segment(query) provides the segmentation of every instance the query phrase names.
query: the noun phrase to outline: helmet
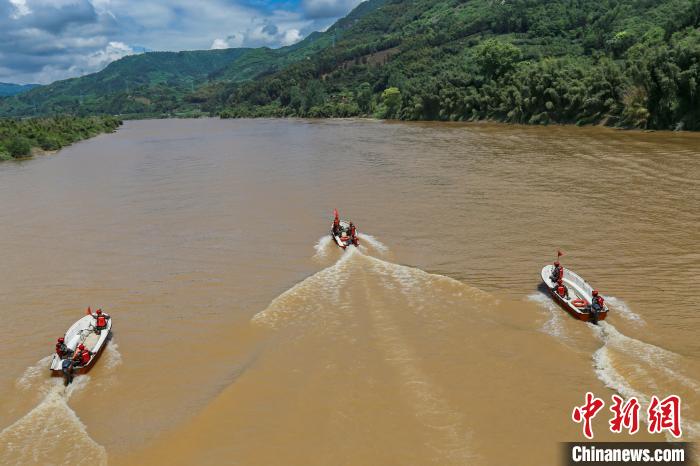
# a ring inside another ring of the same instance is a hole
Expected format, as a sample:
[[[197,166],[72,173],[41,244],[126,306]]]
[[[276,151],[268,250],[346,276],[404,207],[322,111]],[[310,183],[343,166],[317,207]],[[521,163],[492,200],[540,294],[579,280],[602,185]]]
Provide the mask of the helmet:
[[[81,343],[78,347],[79,350],[81,350],[85,349],[85,346],[82,344]]]
[[[62,343],[65,341],[63,337],[61,337],[57,339],[57,342]]]
[[[593,290],[592,293],[593,296],[598,296],[599,293],[598,290]]]
[[[102,310],[100,309],[99,308],[96,312],[97,315],[101,315],[102,314]]]
[[[556,267],[560,266],[560,262],[559,261],[555,261],[554,263],[554,267],[555,265]]]

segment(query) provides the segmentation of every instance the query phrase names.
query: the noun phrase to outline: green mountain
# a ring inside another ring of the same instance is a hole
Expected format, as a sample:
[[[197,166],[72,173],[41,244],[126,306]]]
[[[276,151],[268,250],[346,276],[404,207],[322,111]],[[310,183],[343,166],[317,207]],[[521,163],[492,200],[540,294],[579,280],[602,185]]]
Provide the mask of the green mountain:
[[[0,82],[0,97],[17,95],[28,91],[34,88],[40,86],[37,84],[30,84],[24,85],[8,83],[4,83]]]
[[[260,48],[243,48],[220,50],[174,52],[151,52],[125,57],[112,63],[100,72],[76,78],[59,81],[14,98],[0,99],[0,116],[10,117],[64,114],[85,115],[99,114],[140,115],[157,115],[175,112],[185,113],[198,111],[202,102],[210,99],[213,93],[220,92],[221,86],[232,85],[284,69],[287,65],[306,58],[332,44],[342,35],[342,31],[358,18],[376,9],[385,0],[371,0],[359,6],[345,18],[323,33],[315,32],[296,44],[278,49]],[[194,92],[203,86],[200,92]]]
[[[555,123],[604,124],[628,127],[700,130],[700,0],[369,0],[322,33],[314,33],[296,45],[275,50],[267,48],[138,55],[115,62],[100,73],[39,88],[19,96],[0,100],[0,115],[50,114],[54,113],[171,114],[206,111],[226,117],[261,116],[341,117],[362,115],[413,120],[465,120],[490,119],[518,123],[541,124]]]
[[[0,115],[9,116],[45,115],[65,113],[80,115],[104,113],[117,114],[165,111],[179,104],[179,97],[207,80],[209,74],[225,66],[245,53],[247,49],[228,49],[224,50],[173,52],[152,52],[128,56],[110,64],[100,72],[76,78],[59,81],[0,102]]]
[[[599,123],[629,127],[700,130],[700,0],[391,0],[352,23],[335,45],[319,51],[309,60],[300,61],[261,79],[219,89],[222,94],[213,99],[215,104],[223,103],[222,116],[307,116],[316,117],[369,115],[387,118],[438,120],[464,120],[485,119],[534,124],[561,123],[590,124]]]

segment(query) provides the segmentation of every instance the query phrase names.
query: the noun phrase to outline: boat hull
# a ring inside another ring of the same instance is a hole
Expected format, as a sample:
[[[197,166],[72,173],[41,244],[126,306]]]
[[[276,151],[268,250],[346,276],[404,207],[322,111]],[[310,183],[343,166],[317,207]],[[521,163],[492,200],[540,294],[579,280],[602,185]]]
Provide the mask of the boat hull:
[[[564,310],[570,315],[575,318],[582,321],[586,322],[593,321],[591,313],[579,311],[576,307],[571,305],[565,300],[558,295],[554,289],[548,288],[549,293],[553,300]],[[602,321],[606,318],[608,313],[606,309],[598,314],[596,322]]]

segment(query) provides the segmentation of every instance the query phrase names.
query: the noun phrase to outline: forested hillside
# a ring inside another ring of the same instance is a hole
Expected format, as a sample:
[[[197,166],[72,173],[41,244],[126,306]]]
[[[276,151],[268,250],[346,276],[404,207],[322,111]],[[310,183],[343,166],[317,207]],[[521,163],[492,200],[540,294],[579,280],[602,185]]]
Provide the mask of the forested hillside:
[[[488,119],[519,123],[540,124],[556,123],[599,124],[638,128],[700,130],[700,0],[369,0],[323,33],[314,33],[296,45],[275,50],[265,48],[173,53],[152,53],[123,58],[99,73],[42,87],[19,96],[0,99],[0,115],[73,114],[166,115],[219,114],[224,117],[261,116],[339,117],[368,116],[414,120],[465,120]]]
[[[531,124],[562,123],[588,124],[599,123],[629,127],[700,130],[700,0],[390,0],[382,7],[358,20],[333,47],[325,48],[311,60],[299,62],[264,78],[222,90],[225,94],[223,116],[292,115],[318,117],[364,115],[403,119],[452,120],[490,119]]]
[[[135,117],[146,116],[197,115],[201,109],[201,103],[210,99],[215,93],[241,82],[283,70],[289,64],[311,57],[315,53],[334,44],[356,20],[382,4],[384,0],[371,0],[362,4],[323,33],[316,32],[294,45],[273,50],[265,47],[218,50],[174,52],[151,52],[125,57],[110,64],[102,71],[81,77],[59,81],[15,97],[0,98],[0,117],[7,117],[68,114],[79,115],[110,114]]]
[[[101,114],[120,114],[167,111],[179,105],[181,96],[189,92],[206,80],[209,74],[228,64],[245,53],[246,49],[183,52],[154,52],[128,56],[114,62],[100,72],[76,78],[59,81],[47,86],[43,86],[12,98],[0,99],[0,116],[14,116],[68,114],[80,115]]]

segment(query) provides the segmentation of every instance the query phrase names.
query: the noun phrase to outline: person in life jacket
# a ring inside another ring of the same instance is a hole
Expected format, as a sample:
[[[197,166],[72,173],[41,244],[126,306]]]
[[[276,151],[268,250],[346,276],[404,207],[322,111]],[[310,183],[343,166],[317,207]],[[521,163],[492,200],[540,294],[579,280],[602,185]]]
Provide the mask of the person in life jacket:
[[[564,284],[562,279],[558,279],[557,284],[556,291],[559,296],[565,299],[569,299],[568,288]]]
[[[95,333],[100,334],[102,330],[107,327],[107,321],[111,317],[100,309],[98,309],[95,314],[90,314],[95,320]]]
[[[351,241],[356,247],[358,243],[358,241],[356,233],[356,229],[355,225],[351,222],[350,223],[350,235]]]
[[[85,348],[84,344],[80,344],[77,349],[73,358],[75,366],[83,366],[89,363],[91,357],[93,353]]]
[[[558,283],[559,280],[563,280],[563,276],[564,272],[563,267],[561,266],[559,261],[555,261],[554,264],[554,268],[550,277],[552,282],[557,283]]]
[[[340,222],[338,212],[336,209],[334,212],[335,215],[332,228],[333,235],[337,236],[338,235],[339,235],[340,226]]]
[[[72,352],[69,349],[65,343],[65,338],[61,337],[57,339],[56,348],[56,354],[61,358],[63,358],[67,356],[70,356]]]
[[[596,313],[598,313],[604,310],[604,300],[602,296],[600,296],[598,290],[593,290],[592,295],[591,310],[595,312]]]

